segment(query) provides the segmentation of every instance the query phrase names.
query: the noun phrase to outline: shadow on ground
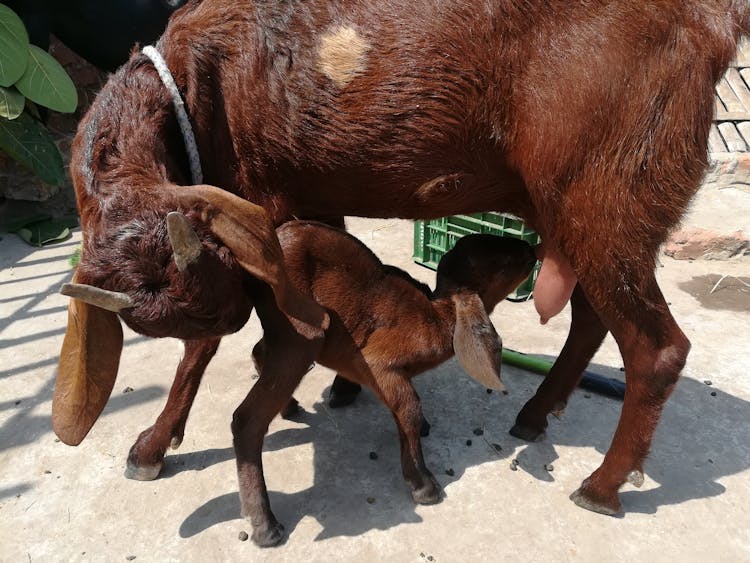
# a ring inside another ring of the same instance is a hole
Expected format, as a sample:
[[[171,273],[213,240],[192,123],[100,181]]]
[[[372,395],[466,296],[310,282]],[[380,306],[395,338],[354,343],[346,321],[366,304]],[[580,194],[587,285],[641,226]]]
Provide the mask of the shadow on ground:
[[[354,406],[339,410],[329,410],[322,401],[315,403],[313,412],[302,412],[297,420],[306,426],[273,431],[266,437],[264,454],[311,442],[313,448],[314,486],[294,494],[269,491],[271,507],[290,535],[303,517],[313,516],[323,528],[316,539],[344,536],[357,536],[375,528],[380,530],[421,521],[400,474],[398,438],[390,413],[371,395],[365,392]],[[541,481],[553,481],[556,475],[544,466],[571,463],[575,460],[558,459],[556,445],[592,448],[604,455],[613,435],[622,403],[577,390],[562,420],[551,418],[546,439],[530,445],[507,434],[519,409],[542,379],[516,369],[506,369],[506,379],[514,394],[508,397],[486,393],[466,377],[452,361],[417,381],[426,416],[432,425],[431,435],[422,441],[428,466],[448,492],[446,502],[450,502],[450,484],[459,480],[470,467],[494,461],[498,471],[510,471],[511,459],[517,459],[517,469]],[[666,408],[645,470],[653,489],[621,492],[624,513],[655,513],[659,507],[722,494],[726,489],[717,480],[750,468],[750,453],[743,445],[750,429],[750,404],[716,388],[684,377]],[[235,484],[232,491],[206,502],[184,520],[179,531],[181,537],[192,537],[214,525],[239,518],[239,500]],[[198,470],[234,457],[230,448],[170,457],[165,478],[186,470]],[[590,370],[609,376],[622,375],[617,368],[593,365]],[[277,482],[267,467],[266,479]],[[377,453],[377,460],[370,459],[370,452]]]

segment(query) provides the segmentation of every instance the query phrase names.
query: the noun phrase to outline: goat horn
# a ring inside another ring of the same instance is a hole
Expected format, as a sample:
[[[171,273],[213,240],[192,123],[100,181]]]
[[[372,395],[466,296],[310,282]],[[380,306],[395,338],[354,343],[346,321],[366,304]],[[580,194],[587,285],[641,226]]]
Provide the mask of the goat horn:
[[[124,293],[111,291],[84,284],[72,283],[64,283],[60,290],[61,294],[74,298],[94,306],[116,313],[122,309],[134,306],[134,302],[130,296]]]
[[[167,214],[167,229],[169,238],[173,248],[175,262],[179,271],[184,272],[188,265],[196,261],[200,254],[202,249],[201,242],[185,216],[181,213],[177,212],[171,212]]]

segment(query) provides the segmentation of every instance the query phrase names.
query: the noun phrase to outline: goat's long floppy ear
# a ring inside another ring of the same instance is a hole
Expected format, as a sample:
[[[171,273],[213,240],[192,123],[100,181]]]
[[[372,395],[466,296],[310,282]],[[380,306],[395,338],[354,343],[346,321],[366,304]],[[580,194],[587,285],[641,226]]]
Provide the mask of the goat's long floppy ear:
[[[67,328],[60,355],[52,406],[52,425],[55,433],[61,441],[69,445],[78,445],[90,430],[102,411],[110,395],[116,379],[123,342],[122,328],[116,313],[73,298],[69,303]]]
[[[269,284],[272,289],[278,306],[299,333],[308,339],[321,338],[330,321],[324,309],[311,298],[302,294],[289,282],[284,265],[284,257],[273,224],[263,208],[215,186],[198,186],[182,186],[174,188],[174,196],[181,205],[188,209],[193,208],[200,212],[201,218],[211,230],[231,251],[235,258],[244,269],[256,278]]]
[[[501,362],[502,342],[490,320],[479,296],[473,293],[464,293],[453,296],[456,310],[456,322],[453,341],[454,350],[458,360],[467,373],[483,385],[489,388],[504,391],[505,387],[501,379]]]

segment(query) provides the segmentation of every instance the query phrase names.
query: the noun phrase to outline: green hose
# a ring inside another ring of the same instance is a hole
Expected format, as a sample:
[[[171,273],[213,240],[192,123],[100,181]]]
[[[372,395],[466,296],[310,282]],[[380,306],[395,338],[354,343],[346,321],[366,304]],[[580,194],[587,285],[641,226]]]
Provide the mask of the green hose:
[[[612,378],[608,378],[588,371],[584,371],[579,384],[580,387],[609,397],[623,400],[625,393],[625,383],[619,380]],[[502,362],[515,366],[528,371],[546,376],[549,372],[553,364],[553,362],[534,356],[528,355],[511,350],[502,349]]]
[[[504,348],[502,351],[502,358],[503,362],[538,374],[547,375],[552,366],[552,362],[533,356],[528,355]]]

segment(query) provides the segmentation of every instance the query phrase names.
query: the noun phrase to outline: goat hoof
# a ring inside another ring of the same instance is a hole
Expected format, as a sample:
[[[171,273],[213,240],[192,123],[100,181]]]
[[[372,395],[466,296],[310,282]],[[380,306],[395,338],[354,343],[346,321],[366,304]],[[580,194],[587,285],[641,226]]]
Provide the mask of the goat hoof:
[[[420,431],[420,435],[421,437],[425,437],[429,436],[431,426],[427,420],[423,416],[421,423]]]
[[[141,481],[150,481],[157,478],[162,468],[163,463],[159,463],[154,465],[141,465],[139,466],[132,463],[128,460],[124,474],[125,477],[129,479]]]
[[[543,431],[537,431],[519,424],[515,424],[510,430],[509,433],[513,436],[520,439],[530,442],[538,442],[542,440],[546,437],[546,433]]]
[[[275,522],[267,526],[259,527],[254,529],[251,537],[253,542],[260,547],[272,547],[280,544],[284,538],[284,526],[277,522]]]
[[[621,509],[619,499],[616,492],[613,499],[606,500],[599,498],[593,498],[584,490],[585,484],[571,494],[569,498],[577,505],[582,508],[598,513],[610,516],[616,515]]]
[[[349,405],[355,402],[358,393],[344,393],[332,391],[329,396],[328,406],[331,408],[341,408]]]
[[[300,412],[300,407],[298,401],[292,397],[289,401],[285,408],[281,411],[281,417],[284,419],[291,419]]]
[[[627,477],[627,481],[639,489],[644,483],[644,475],[642,471],[638,470],[632,470]]]
[[[439,485],[434,480],[430,480],[427,484],[420,488],[412,490],[412,497],[415,503],[422,505],[428,505],[440,502],[442,495],[442,491]]]
[[[330,388],[328,406],[331,408],[340,408],[352,404],[355,400],[357,396],[361,391],[361,385],[350,381],[337,374]]]
[[[182,442],[182,437],[180,436],[173,436],[171,439],[170,443],[170,447],[173,451],[174,450],[178,449]]]

